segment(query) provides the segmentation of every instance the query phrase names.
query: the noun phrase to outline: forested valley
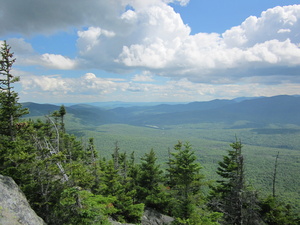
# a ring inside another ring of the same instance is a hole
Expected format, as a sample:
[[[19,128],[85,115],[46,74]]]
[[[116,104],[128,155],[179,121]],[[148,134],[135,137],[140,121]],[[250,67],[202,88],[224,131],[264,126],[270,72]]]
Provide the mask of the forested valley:
[[[155,150],[151,149],[141,157],[137,158],[134,149],[129,153],[123,152],[116,141],[109,157],[102,157],[96,147],[92,137],[85,141],[66,131],[66,109],[63,105],[42,119],[25,119],[24,115],[31,113],[18,102],[18,93],[14,91],[13,84],[20,79],[11,75],[11,69],[15,60],[8,46],[5,41],[1,49],[0,110],[0,170],[2,175],[10,176],[14,179],[25,194],[34,210],[48,224],[110,224],[109,218],[122,222],[139,224],[145,209],[150,208],[174,218],[173,224],[187,224],[191,225],[202,224],[226,224],[230,225],[251,224],[295,225],[300,223],[299,209],[289,202],[285,202],[276,192],[277,164],[275,160],[272,172],[272,191],[267,195],[263,195],[249,183],[244,169],[247,162],[243,155],[243,145],[237,133],[235,141],[231,143],[228,150],[217,164],[216,174],[218,178],[215,182],[203,174],[206,174],[193,149],[192,144],[183,140],[174,143],[173,148],[168,150],[168,157],[164,162],[158,161]]]

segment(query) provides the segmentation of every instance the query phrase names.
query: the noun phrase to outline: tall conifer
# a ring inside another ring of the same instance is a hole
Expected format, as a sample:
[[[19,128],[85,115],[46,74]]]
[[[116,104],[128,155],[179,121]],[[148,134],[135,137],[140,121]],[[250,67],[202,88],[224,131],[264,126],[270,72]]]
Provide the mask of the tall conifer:
[[[19,81],[19,77],[16,77],[11,74],[12,67],[16,59],[13,57],[13,53],[11,53],[11,47],[4,41],[1,48],[0,71],[0,134],[11,138],[9,139],[13,141],[16,135],[17,129],[16,123],[21,116],[27,113],[27,110],[22,108],[21,104],[18,103],[18,94],[13,91],[13,83]]]
[[[141,163],[139,166],[139,173],[137,179],[137,197],[140,202],[145,203],[145,206],[148,207],[153,208],[159,211],[163,212],[167,207],[168,202],[166,194],[163,191],[162,185],[163,179],[163,175],[162,177],[163,172],[160,167],[156,162],[157,158],[153,149],[151,151],[145,154],[141,159]]]
[[[244,164],[244,158],[242,154],[242,147],[241,141],[235,140],[237,141],[231,144],[232,150],[228,150],[228,155],[223,156],[223,161],[219,162],[219,166],[216,173],[224,179],[218,181],[217,187],[214,187],[211,195],[211,199],[210,204],[212,209],[219,212],[223,213],[224,219],[224,224],[231,225],[254,224],[262,224],[258,214],[258,201],[256,192],[252,191],[247,188],[245,183]]]
[[[196,157],[194,151],[193,152],[189,143],[182,144],[182,142],[178,142],[174,148],[175,152],[172,152],[168,163],[169,167],[167,170],[168,172],[170,190],[177,203],[177,205],[174,211],[174,215],[179,218],[185,220],[189,218],[192,214],[194,210],[195,206],[194,197],[200,193],[201,183],[203,176],[200,172],[201,168],[200,164],[196,162]]]

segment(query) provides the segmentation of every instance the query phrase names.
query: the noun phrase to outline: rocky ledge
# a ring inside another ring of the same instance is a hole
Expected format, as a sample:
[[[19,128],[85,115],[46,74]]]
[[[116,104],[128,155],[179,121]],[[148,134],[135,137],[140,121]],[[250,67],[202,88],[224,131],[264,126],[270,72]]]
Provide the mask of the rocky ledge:
[[[29,204],[24,194],[17,185],[12,178],[5,176],[0,175],[0,224],[3,225],[45,225],[45,222],[39,217],[37,215],[32,209]]]
[[[156,211],[152,209],[146,209],[143,216],[141,220],[141,225],[170,225],[174,219],[171,217],[161,214]],[[112,225],[135,225],[133,224],[126,224],[113,221],[110,221]]]

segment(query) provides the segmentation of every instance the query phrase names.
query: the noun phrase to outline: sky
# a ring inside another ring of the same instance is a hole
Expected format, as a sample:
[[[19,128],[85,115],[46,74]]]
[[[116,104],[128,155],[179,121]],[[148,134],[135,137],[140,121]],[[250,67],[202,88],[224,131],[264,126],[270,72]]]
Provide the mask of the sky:
[[[20,82],[14,84],[20,98],[20,102],[55,103],[81,103],[114,101],[137,102],[181,102],[204,101],[215,99],[232,99],[238,97],[249,97],[300,94],[300,1],[286,0],[254,0],[250,1],[232,0],[212,0],[208,1],[198,0],[73,0],[0,0],[0,43],[5,39],[10,46],[16,60],[11,73],[21,78]]]

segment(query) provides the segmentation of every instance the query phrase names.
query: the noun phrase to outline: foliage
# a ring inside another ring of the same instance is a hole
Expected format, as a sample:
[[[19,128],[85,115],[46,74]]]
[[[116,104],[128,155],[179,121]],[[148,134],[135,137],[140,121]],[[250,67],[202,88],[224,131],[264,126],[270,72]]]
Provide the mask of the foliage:
[[[1,48],[0,71],[0,135],[9,136],[13,140],[17,132],[18,127],[17,122],[19,118],[27,113],[27,110],[22,108],[21,104],[18,103],[18,94],[13,91],[13,83],[19,81],[19,77],[14,77],[11,73],[12,66],[15,61],[13,57],[13,53],[11,53],[11,48],[7,44],[5,40]]]
[[[61,194],[61,198],[60,203],[64,211],[58,208],[59,212],[58,213],[60,216],[61,224],[74,224],[91,225],[89,224],[102,225],[109,224],[107,215],[114,213],[116,210],[114,207],[113,203],[115,199],[111,197],[106,197],[99,195],[95,195],[90,192],[86,190],[83,190],[79,187],[73,187],[64,190]]]
[[[115,166],[113,160],[109,160],[106,166],[104,174],[102,178],[101,187],[98,192],[106,196],[113,196],[117,199],[114,205],[117,210],[112,216],[117,220],[120,221],[139,222],[143,213],[144,208],[144,204],[135,204],[134,199],[135,194],[136,190],[130,188],[130,183],[127,177],[121,176],[118,169],[115,169]]]
[[[242,147],[241,143],[237,141],[231,144],[232,148],[219,164],[217,172],[222,178],[212,190],[208,205],[204,189],[206,182],[199,161],[207,166],[208,157],[203,157],[202,152],[193,151],[189,142],[175,144],[173,152],[159,151],[157,156],[153,149],[141,135],[141,130],[167,145],[173,142],[174,132],[178,129],[160,130],[138,128],[137,134],[130,126],[114,125],[122,129],[98,128],[100,133],[103,129],[117,132],[109,135],[101,132],[103,143],[120,137],[120,130],[124,129],[127,136],[123,139],[130,150],[139,148],[131,141],[134,135],[134,141],[143,143],[144,147],[148,149],[137,163],[134,152],[128,157],[126,150],[121,152],[117,141],[110,150],[114,149],[112,157],[107,159],[103,158],[105,149],[98,152],[96,148],[98,140],[97,134],[95,138],[88,138],[87,142],[78,140],[74,134],[68,133],[68,127],[65,123],[77,124],[72,120],[68,120],[67,109],[63,106],[43,119],[31,120],[19,120],[26,112],[18,102],[18,94],[14,92],[12,84],[19,80],[10,73],[12,66],[15,61],[8,45],[5,41],[1,49],[0,88],[0,166],[2,174],[13,177],[27,197],[32,207],[49,225],[56,224],[68,225],[75,224],[108,224],[109,216],[121,222],[139,223],[143,214],[144,207],[149,207],[175,217],[174,224],[204,225],[229,224],[262,224],[260,218],[267,224],[299,224],[299,217],[295,215],[293,207],[277,198],[271,197],[259,199],[257,192],[247,186],[244,165],[244,158],[241,151]],[[215,147],[209,151],[213,164],[220,151],[215,150],[224,143],[214,141]],[[202,135],[211,135],[211,127],[202,123]],[[286,154],[281,153],[278,159],[278,171],[282,170],[280,163]],[[209,141],[201,139],[201,146],[207,148]],[[184,136],[180,130],[180,134],[192,141],[197,139],[189,136]],[[250,149],[261,154],[260,147]],[[191,126],[196,135],[200,131]],[[167,160],[167,166],[161,164]],[[151,145],[158,143],[151,140]],[[270,156],[268,151],[265,155]]]
[[[300,223],[300,217],[294,213],[293,208],[290,204],[287,204],[281,201],[277,198],[272,196],[268,196],[260,201],[260,209],[261,207],[260,213],[263,219],[266,224],[279,225],[283,224],[288,225],[295,225]]]
[[[147,153],[141,158],[141,162],[138,168],[139,172],[136,178],[137,192],[137,198],[139,202],[145,203],[145,206],[155,209],[161,212],[168,208],[169,201],[166,193],[162,184],[163,180],[163,172],[160,168],[160,165],[157,165],[156,162],[157,158],[153,149],[148,153]]]
[[[191,149],[191,145],[188,143],[182,144],[182,142],[178,142],[174,147],[175,152],[172,152],[170,158],[168,162],[167,174],[168,178],[167,182],[170,188],[171,194],[174,199],[173,202],[175,203],[173,209],[172,209],[174,216],[184,220],[189,218],[193,212],[196,204],[194,201],[195,197],[201,194],[200,190],[202,185],[201,182],[203,176],[200,172],[201,167],[199,163],[196,162],[196,157],[194,153]]]
[[[69,115],[68,124],[68,130],[72,132],[86,140],[90,137],[94,137],[94,141],[101,157],[110,157],[111,151],[114,147],[114,142],[117,140],[123,151],[128,152],[135,150],[136,162],[146,153],[152,148],[156,151],[157,163],[162,165],[162,169],[166,168],[165,163],[168,159],[168,148],[172,148],[177,141],[181,139],[185,140],[193,144],[197,159],[204,168],[203,173],[211,179],[218,179],[217,173],[215,172],[218,166],[218,161],[222,161],[222,156],[227,147],[233,140],[236,133],[243,142],[243,154],[247,161],[245,165],[246,177],[247,182],[251,183],[255,189],[260,190],[263,195],[268,195],[272,187],[271,186],[275,158],[279,150],[280,154],[278,161],[278,169],[276,183],[276,192],[287,201],[297,205],[300,209],[300,197],[299,190],[300,180],[294,176],[299,170],[299,153],[300,139],[298,138],[300,130],[298,126],[289,124],[283,125],[265,125],[270,130],[277,130],[277,134],[259,134],[252,128],[243,128],[244,122],[233,124],[214,123],[192,124],[186,124],[178,126],[168,126],[161,130],[144,127],[139,127],[122,124],[112,124],[95,127],[90,126],[86,127],[76,122],[76,118]],[[291,130],[298,132],[289,132]]]
[[[210,198],[210,207],[215,211],[223,213],[224,220],[223,224],[233,225],[246,224],[263,224],[260,214],[259,200],[256,191],[251,190],[245,183],[244,162],[244,158],[242,154],[242,145],[240,141],[236,140],[236,142],[232,143],[231,146],[233,150],[229,150],[227,155],[223,156],[223,161],[219,162],[219,166],[216,172],[224,179],[217,181],[218,185],[212,188],[212,192]]]

